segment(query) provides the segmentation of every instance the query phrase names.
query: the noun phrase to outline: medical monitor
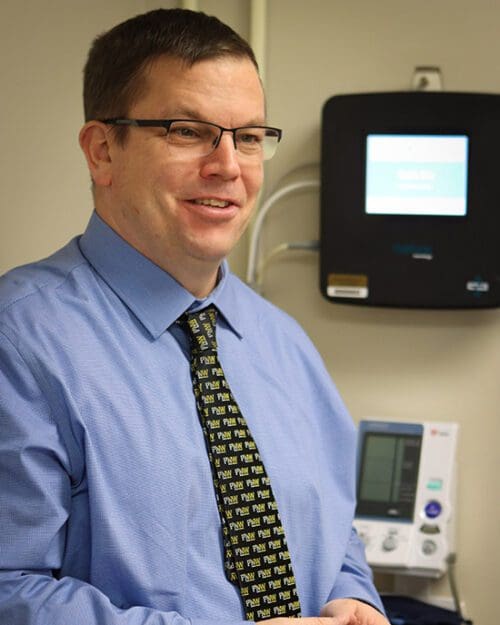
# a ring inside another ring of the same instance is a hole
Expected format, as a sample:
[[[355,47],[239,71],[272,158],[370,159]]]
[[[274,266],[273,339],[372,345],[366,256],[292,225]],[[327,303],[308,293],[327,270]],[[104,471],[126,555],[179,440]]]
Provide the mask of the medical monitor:
[[[451,422],[429,422],[425,421],[410,423],[385,420],[367,419],[359,423],[357,465],[357,503],[354,525],[365,545],[368,564],[381,571],[439,577],[447,570],[447,557],[453,552],[456,509],[456,451],[459,425]]]
[[[431,308],[478,308],[500,306],[500,95],[444,92],[399,92],[332,96],[324,105],[322,120],[320,270],[321,291],[330,302],[351,304]]]

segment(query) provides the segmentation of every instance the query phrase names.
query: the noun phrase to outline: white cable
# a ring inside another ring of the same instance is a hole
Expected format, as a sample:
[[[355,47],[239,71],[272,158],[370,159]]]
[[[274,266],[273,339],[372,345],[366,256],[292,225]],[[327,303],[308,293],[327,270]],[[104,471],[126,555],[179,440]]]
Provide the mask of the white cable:
[[[282,175],[273,187],[272,189],[273,193],[275,189],[280,188],[282,184],[285,179],[291,179],[289,178],[300,171],[304,172],[305,169],[320,168],[320,162],[316,161],[310,161],[298,165],[294,167],[290,170],[286,172]]]
[[[281,243],[272,250],[269,254],[260,264],[256,269],[255,282],[253,286],[257,292],[261,292],[262,279],[262,275],[266,267],[271,260],[277,255],[288,250],[289,250],[289,243]]]
[[[268,254],[257,268],[256,272],[255,289],[260,293],[262,292],[263,274],[268,265],[275,256],[287,251],[319,251],[319,240],[311,240],[309,241],[289,242],[285,242],[278,245]]]
[[[260,233],[264,219],[271,208],[277,201],[290,194],[303,189],[319,187],[320,183],[319,180],[309,180],[307,181],[299,181],[288,185],[274,192],[264,203],[258,213],[255,220],[250,239],[248,260],[246,281],[251,286],[255,285],[256,277],[256,268]]]

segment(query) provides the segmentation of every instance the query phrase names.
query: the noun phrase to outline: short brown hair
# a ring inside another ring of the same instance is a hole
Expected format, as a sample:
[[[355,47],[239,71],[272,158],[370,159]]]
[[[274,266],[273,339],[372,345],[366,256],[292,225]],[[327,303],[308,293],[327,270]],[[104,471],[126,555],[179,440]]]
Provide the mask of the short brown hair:
[[[123,22],[97,37],[92,44],[84,70],[84,112],[86,121],[114,117],[126,116],[128,110],[143,88],[144,69],[160,56],[169,56],[180,59],[190,66],[201,60],[226,56],[247,57],[258,68],[254,54],[248,43],[228,26],[215,17],[199,12],[181,9],[157,9],[134,17]]]

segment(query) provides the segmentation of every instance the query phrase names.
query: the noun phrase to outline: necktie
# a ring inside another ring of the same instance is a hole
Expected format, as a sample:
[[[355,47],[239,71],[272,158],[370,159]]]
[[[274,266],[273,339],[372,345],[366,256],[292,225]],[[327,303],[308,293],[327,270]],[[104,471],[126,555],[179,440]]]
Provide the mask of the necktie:
[[[218,358],[215,332],[217,311],[213,306],[198,312],[184,315],[180,323],[186,325],[190,336],[191,348],[191,374],[197,407],[210,461],[217,503],[221,520],[226,574],[229,580],[239,586],[247,620],[264,620],[270,618],[300,616],[300,606],[285,536],[270,483],[254,440],[231,392]]]

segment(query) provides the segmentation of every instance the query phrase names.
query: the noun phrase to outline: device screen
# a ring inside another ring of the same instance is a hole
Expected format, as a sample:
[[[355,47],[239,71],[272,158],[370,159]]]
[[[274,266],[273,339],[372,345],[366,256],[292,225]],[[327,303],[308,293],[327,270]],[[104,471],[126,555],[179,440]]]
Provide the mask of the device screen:
[[[366,167],[365,212],[369,214],[391,215],[466,216],[467,209],[468,137],[463,135],[384,134],[368,134],[366,141]]]
[[[361,457],[360,471],[358,480],[357,507],[356,514],[360,516],[371,516],[379,518],[413,519],[414,507],[416,494],[422,437],[418,435],[402,434],[388,434],[375,432],[366,434],[363,441]]]

